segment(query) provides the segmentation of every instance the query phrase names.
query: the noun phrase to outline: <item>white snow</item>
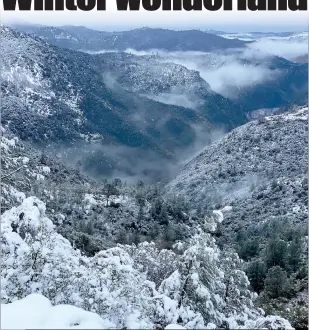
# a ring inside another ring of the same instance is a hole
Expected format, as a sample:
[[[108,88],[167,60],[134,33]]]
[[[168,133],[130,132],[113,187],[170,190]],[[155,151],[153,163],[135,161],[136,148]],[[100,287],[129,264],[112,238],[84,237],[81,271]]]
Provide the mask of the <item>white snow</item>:
[[[42,170],[45,174],[49,174],[50,172],[50,168],[48,166],[44,166],[43,165]]]
[[[220,224],[222,222],[224,218],[223,214],[221,210],[215,210],[214,209],[213,214],[217,216],[217,220]]]
[[[213,214],[217,216],[217,222],[221,223],[224,219],[224,212],[228,212],[232,210],[232,207],[227,205],[228,206],[226,206],[219,210],[213,210]]]
[[[185,328],[180,325],[176,324],[170,324],[164,328],[166,329],[164,330],[185,330]]]
[[[10,194],[11,196],[16,198],[17,201],[22,202],[26,197],[26,195],[22,192],[19,191],[12,187],[11,186]]]
[[[23,157],[22,161],[24,165],[29,163],[30,159],[27,157]]]
[[[12,329],[74,329],[104,329],[113,328],[116,326],[109,321],[101,318],[98,314],[86,311],[77,307],[69,305],[59,305],[53,306],[47,298],[40,294],[31,294],[26,297],[8,304],[1,304],[1,328],[9,330]],[[138,318],[137,315],[131,314],[132,322],[129,327],[130,329],[137,328],[135,329],[141,328],[141,324],[135,323]],[[165,330],[186,330],[186,328],[178,324],[170,324],[165,327]]]
[[[37,173],[34,175],[36,176],[36,180],[41,181],[42,181],[46,178],[42,175]]]
[[[40,294],[31,294],[20,300],[15,301],[9,304],[1,304],[1,328],[4,329],[81,329],[102,329],[115,326],[111,322],[104,320],[98,315],[94,313],[85,311],[83,309],[69,305],[63,305],[53,306],[47,298]]]
[[[298,109],[297,111],[286,114],[285,114],[270,116],[265,117],[266,120],[268,121],[272,121],[280,119],[286,121],[295,121],[299,120],[304,121],[308,121],[308,107],[303,107],[305,108]]]
[[[224,209],[223,207],[221,211],[223,212],[227,212],[232,211],[232,206],[227,206],[229,205],[225,206]]]
[[[18,142],[18,138],[16,137],[11,139],[4,137],[6,136],[1,136],[1,149],[5,150],[3,151],[7,151],[11,148],[14,148],[15,147],[17,142]]]
[[[95,199],[93,195],[94,194],[85,194],[85,199],[84,197],[85,202],[86,202],[92,205],[96,205],[97,204]]]

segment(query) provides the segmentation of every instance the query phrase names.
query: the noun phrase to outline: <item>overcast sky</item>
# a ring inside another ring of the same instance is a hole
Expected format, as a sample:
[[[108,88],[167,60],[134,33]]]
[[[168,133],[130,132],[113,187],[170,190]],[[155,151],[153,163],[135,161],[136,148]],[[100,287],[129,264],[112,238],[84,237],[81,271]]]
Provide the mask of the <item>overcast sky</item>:
[[[64,25],[80,25],[103,30],[123,30],[141,27],[159,27],[181,29],[188,29],[192,28],[205,29],[216,29],[226,31],[237,31],[241,32],[248,31],[303,31],[308,29],[308,13],[304,12],[279,11],[273,12],[253,12],[249,11],[241,12],[236,10],[229,12],[221,10],[216,12],[205,11],[199,12],[198,11],[192,12],[181,11],[173,12],[164,12],[160,10],[153,12],[149,12],[142,10],[138,12],[129,11],[127,12],[121,12],[116,10],[116,0],[107,0],[107,12],[93,10],[89,12],[76,11],[52,12],[22,12],[18,11],[14,12],[2,11],[0,18],[3,23],[30,23],[59,26]],[[233,0],[234,4],[233,7],[236,8],[236,0]]]

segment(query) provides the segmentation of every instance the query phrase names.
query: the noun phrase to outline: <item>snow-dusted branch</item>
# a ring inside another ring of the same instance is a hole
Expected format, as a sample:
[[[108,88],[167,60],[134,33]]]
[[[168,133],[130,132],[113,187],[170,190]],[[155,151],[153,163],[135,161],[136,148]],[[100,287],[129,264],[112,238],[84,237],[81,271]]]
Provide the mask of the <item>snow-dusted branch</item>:
[[[6,175],[2,176],[1,179],[4,179],[19,171],[26,166],[24,164],[15,170]]]

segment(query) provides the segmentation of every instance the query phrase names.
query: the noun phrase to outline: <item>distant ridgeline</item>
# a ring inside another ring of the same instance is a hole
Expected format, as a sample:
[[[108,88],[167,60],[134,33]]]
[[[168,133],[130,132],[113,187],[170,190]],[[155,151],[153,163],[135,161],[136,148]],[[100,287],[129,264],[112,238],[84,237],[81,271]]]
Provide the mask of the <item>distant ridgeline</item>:
[[[117,8],[120,11],[129,10],[138,11],[141,7],[145,10],[149,11],[164,10],[169,11],[173,10],[177,11],[182,10],[191,11],[193,10],[200,11],[204,9],[211,11],[216,11],[222,8],[225,10],[248,10],[252,11],[281,10],[290,10],[295,11],[300,10],[304,11],[307,10],[307,0],[238,0],[237,8],[233,8],[232,0],[162,0],[116,0]],[[27,11],[33,9],[38,11],[47,10],[65,10],[65,9],[73,11],[80,10],[84,11],[99,10],[107,11],[106,0],[3,0],[3,6],[4,10],[16,10],[18,3],[19,10],[23,10]]]

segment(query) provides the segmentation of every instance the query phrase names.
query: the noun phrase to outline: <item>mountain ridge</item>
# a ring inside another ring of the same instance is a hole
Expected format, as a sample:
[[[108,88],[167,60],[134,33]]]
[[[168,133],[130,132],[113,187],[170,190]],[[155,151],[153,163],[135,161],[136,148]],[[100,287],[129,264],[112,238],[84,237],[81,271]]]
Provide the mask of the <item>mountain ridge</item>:
[[[215,35],[196,30],[189,30],[177,31],[165,29],[147,28],[133,29],[128,31],[114,32],[107,32],[94,30],[82,27],[48,27],[30,28],[19,26],[19,28],[35,34],[58,46],[63,46],[77,50],[82,49],[96,51],[104,49],[115,49],[122,51],[128,48],[133,48],[138,50],[163,49],[171,51],[182,50],[207,51],[217,49],[222,49],[245,46],[245,42],[236,40],[231,41]],[[201,43],[202,38],[205,38],[205,41]],[[151,42],[148,41],[151,37]]]

